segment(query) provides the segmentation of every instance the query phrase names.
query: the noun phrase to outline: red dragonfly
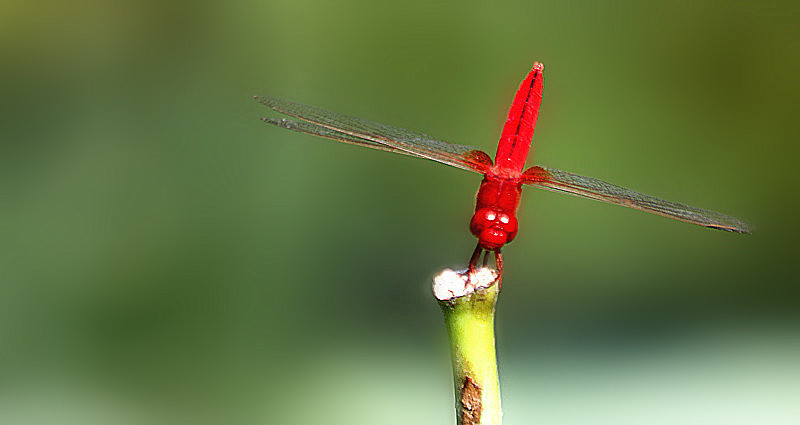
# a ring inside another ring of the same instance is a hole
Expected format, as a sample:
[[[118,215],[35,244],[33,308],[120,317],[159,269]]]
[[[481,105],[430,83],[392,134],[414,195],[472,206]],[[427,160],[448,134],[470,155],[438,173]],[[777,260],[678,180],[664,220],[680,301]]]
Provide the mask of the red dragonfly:
[[[517,210],[523,185],[531,185],[546,189],[633,208],[666,217],[715,229],[749,234],[749,227],[738,219],[715,212],[664,200],[637,192],[596,179],[577,175],[545,166],[534,166],[525,170],[524,166],[530,149],[543,94],[544,66],[536,61],[517,91],[499,141],[494,163],[488,154],[476,148],[437,140],[425,134],[348,116],[314,107],[269,97],[254,97],[261,103],[274,110],[303,121],[269,118],[261,118],[264,122],[291,130],[375,149],[427,159],[484,175],[476,199],[476,208],[470,223],[470,231],[479,240],[468,265],[473,271],[485,250],[484,265],[488,260],[489,253],[494,252],[497,272],[502,276],[503,264],[501,248],[516,237],[518,229]]]

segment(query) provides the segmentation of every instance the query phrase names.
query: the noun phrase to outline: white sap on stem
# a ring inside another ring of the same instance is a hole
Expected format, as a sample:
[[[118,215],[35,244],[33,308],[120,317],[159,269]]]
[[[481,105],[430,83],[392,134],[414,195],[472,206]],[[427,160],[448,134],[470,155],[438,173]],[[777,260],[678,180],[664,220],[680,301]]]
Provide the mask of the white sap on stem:
[[[444,301],[467,295],[480,288],[485,288],[492,285],[497,280],[497,272],[493,269],[487,267],[483,267],[470,274],[466,270],[462,272],[457,272],[451,269],[445,269],[438,275],[434,277],[433,291],[437,300]]]

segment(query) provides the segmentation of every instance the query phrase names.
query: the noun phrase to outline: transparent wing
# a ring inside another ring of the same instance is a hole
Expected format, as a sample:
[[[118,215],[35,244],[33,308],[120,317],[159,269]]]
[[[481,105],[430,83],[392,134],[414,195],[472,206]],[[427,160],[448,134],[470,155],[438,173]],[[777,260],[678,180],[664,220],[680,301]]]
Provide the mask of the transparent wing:
[[[665,200],[643,194],[593,178],[581,176],[552,168],[538,166],[528,169],[523,175],[523,183],[536,186],[552,191],[561,192],[628,207],[674,219],[711,228],[740,233],[750,233],[749,225],[735,218],[716,212]]]
[[[301,121],[295,121],[284,119],[266,118],[262,118],[262,121],[276,126],[295,131],[342,142],[400,154],[416,156],[408,152],[385,145],[326,128],[312,123]]]
[[[403,129],[358,118],[347,116],[315,107],[264,96],[255,99],[274,110],[331,131],[330,135],[321,129],[308,125],[291,128],[280,120],[264,119],[265,122],[298,131],[329,138],[340,141],[392,152],[401,151],[410,155],[432,160],[466,170],[484,173],[491,168],[492,162],[488,155],[474,147],[449,143],[437,140],[425,134]]]

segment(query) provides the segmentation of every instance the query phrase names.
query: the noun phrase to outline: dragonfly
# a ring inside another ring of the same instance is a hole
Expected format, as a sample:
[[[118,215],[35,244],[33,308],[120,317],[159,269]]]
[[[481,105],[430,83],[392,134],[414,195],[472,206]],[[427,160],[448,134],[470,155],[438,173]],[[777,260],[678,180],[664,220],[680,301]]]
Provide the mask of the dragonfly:
[[[476,207],[469,224],[470,231],[477,239],[477,245],[469,261],[469,270],[474,271],[483,254],[483,266],[487,264],[490,253],[494,253],[495,268],[502,277],[503,267],[502,248],[516,238],[518,231],[517,212],[523,185],[529,185],[548,190],[623,206],[714,229],[740,233],[750,233],[749,226],[738,219],[719,213],[653,197],[597,179],[539,165],[525,169],[542,100],[544,84],[544,65],[536,61],[516,93],[500,137],[494,160],[486,153],[475,147],[445,142],[422,133],[345,115],[310,106],[266,96],[254,96],[257,101],[273,110],[298,120],[263,117],[263,122],[285,129],[355,145],[434,161],[483,175],[476,197]]]

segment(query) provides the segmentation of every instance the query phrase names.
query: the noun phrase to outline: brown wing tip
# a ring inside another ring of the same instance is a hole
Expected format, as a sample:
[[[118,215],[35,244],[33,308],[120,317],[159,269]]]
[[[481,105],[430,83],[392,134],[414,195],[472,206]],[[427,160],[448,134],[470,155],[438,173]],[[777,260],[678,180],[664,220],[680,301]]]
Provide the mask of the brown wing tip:
[[[295,122],[282,118],[275,118],[263,117],[259,119],[266,123],[292,130],[298,130],[299,123]]]
[[[258,95],[254,95],[253,98],[256,101],[264,105],[273,109],[275,109],[275,105],[278,100],[278,99],[267,96]]]
[[[747,223],[739,222],[735,225],[726,226],[720,225],[710,225],[705,226],[712,229],[743,234],[752,234],[752,228]]]

